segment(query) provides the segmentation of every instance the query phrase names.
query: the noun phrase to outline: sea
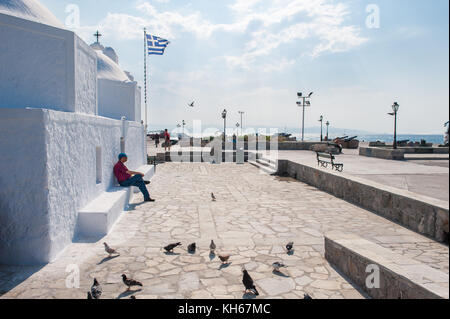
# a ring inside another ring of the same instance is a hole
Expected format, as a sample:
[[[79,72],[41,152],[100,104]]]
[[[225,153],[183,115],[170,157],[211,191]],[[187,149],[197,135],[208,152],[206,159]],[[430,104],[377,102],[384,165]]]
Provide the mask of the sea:
[[[393,142],[393,134],[372,134],[353,132],[350,130],[343,130],[340,135],[335,132],[330,133],[330,140],[347,135],[350,137],[357,136],[357,139],[361,142],[375,142],[377,141],[389,143]],[[444,142],[444,134],[397,134],[397,141],[407,140],[414,142],[420,142],[424,139],[427,143],[440,144]],[[167,127],[173,136],[182,133],[182,129],[174,127],[170,125],[166,126],[161,125],[150,125],[149,131],[157,131],[162,130]],[[301,140],[301,135],[298,129],[293,129],[279,128],[278,132],[286,132],[292,134],[292,136],[297,138],[297,140]],[[320,133],[305,133],[304,138],[307,141],[320,140]],[[202,137],[204,137],[221,134],[221,131],[215,130],[211,132],[207,128]],[[185,127],[185,133],[190,136],[201,137],[196,134],[191,134],[189,127]],[[227,135],[232,135],[237,132],[241,131],[234,129],[227,129]]]

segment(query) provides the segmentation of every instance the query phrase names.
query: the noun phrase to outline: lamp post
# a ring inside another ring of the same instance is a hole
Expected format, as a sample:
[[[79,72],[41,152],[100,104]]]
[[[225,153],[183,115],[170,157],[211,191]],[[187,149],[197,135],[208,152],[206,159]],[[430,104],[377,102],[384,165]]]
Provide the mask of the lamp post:
[[[326,139],[327,142],[329,139],[329,127],[330,123],[328,120],[326,123],[327,128]]]
[[[322,143],[323,139],[323,117],[321,114],[319,121],[320,123],[321,121],[321,131],[320,140]]]
[[[241,129],[241,137],[243,134],[243,114],[245,114],[245,112],[241,111],[237,112],[239,113],[241,117],[241,121],[240,125]]]
[[[394,137],[393,148],[396,149],[397,149],[397,115],[400,105],[396,102],[394,102],[393,106],[392,104],[392,108],[393,112],[392,113],[388,113],[389,115],[394,116]]]
[[[225,143],[226,140],[226,123],[227,111],[225,108],[222,113],[222,117],[224,120],[224,132],[223,139]]]
[[[303,93],[299,92],[300,93],[297,93],[298,98],[301,100],[296,103],[299,107],[303,107],[302,129],[302,141],[304,141],[304,130],[305,112],[305,107],[307,106],[311,106],[311,104],[309,100],[306,99],[310,99],[313,94],[313,92],[312,92],[307,96],[303,96]]]
[[[236,134],[237,136],[239,134],[239,130],[240,124],[238,123],[236,123],[236,129],[237,127]]]

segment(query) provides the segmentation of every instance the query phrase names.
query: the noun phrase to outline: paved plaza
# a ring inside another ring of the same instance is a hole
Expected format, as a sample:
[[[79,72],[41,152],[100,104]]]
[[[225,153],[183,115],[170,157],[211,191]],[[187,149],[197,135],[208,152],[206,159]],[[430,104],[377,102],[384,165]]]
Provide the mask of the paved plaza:
[[[103,298],[129,298],[132,293],[138,298],[254,298],[249,294],[243,294],[242,267],[247,268],[261,294],[256,298],[303,298],[305,292],[317,299],[366,298],[324,259],[324,234],[336,231],[355,234],[410,258],[416,259],[448,274],[449,264],[449,251],[447,247],[365,210],[296,180],[263,174],[251,165],[192,163],[166,163],[158,166],[150,188],[152,196],[157,199],[156,203],[142,203],[142,197],[138,196],[130,210],[124,213],[108,236],[99,240],[87,240],[71,244],[56,261],[43,267],[12,267],[0,266],[0,298],[85,298],[95,276],[103,286]],[[229,266],[222,266],[217,256],[211,256],[208,249],[211,238],[216,241],[218,253],[231,254]],[[143,283],[142,290],[127,292],[121,278],[123,273]],[[79,267],[80,288],[67,288],[67,282]],[[121,253],[119,257],[109,258],[102,247],[104,241]],[[180,240],[184,246],[175,249],[174,254],[165,254],[162,247]],[[288,267],[280,274],[273,273],[271,263],[282,260]],[[294,255],[288,256],[283,248],[289,240],[295,242]],[[188,253],[186,247],[194,241],[199,248],[195,254]],[[211,193],[215,194],[217,201],[211,202]]]

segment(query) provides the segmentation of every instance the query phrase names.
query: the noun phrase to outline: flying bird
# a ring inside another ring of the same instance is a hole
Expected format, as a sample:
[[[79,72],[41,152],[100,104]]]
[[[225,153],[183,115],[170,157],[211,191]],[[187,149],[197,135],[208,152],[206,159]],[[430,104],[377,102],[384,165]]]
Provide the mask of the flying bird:
[[[280,268],[286,268],[286,265],[282,264],[284,263],[279,262],[275,262],[271,265],[273,266],[275,272],[280,272]]]
[[[129,289],[133,286],[143,286],[142,283],[139,282],[135,280],[130,278],[130,279],[124,274],[122,274],[122,278],[123,282],[128,288],[127,290],[131,290]]]
[[[216,249],[216,245],[213,240],[211,240],[210,249],[210,254],[214,254]]]
[[[254,284],[253,280],[249,274],[248,273],[246,269],[243,269],[243,277],[242,281],[246,289],[245,288],[245,292],[246,294],[249,290],[252,291],[257,297],[259,294]]]
[[[215,197],[214,193],[211,193],[211,195],[212,201],[216,201],[216,197]]]
[[[190,107],[194,107],[195,101],[194,101],[190,104],[187,105]]]
[[[193,243],[188,246],[188,251],[191,252],[195,252],[196,250],[196,243]]]
[[[96,278],[94,278],[94,281],[92,286],[91,289],[90,293],[93,299],[100,299],[100,298],[102,294],[102,288],[98,282]]]
[[[292,251],[294,244],[293,242],[289,242],[286,246],[287,252],[290,253]]]
[[[230,255],[219,255],[219,258],[222,262],[222,264],[227,264],[230,258]]]
[[[109,255],[110,258],[112,254],[116,254],[121,255],[114,249],[111,248],[111,246],[110,248],[106,242],[104,242],[105,250]]]
[[[169,253],[173,253],[174,248],[179,247],[177,246],[181,246],[181,242],[176,243],[172,244],[171,244],[163,248]]]

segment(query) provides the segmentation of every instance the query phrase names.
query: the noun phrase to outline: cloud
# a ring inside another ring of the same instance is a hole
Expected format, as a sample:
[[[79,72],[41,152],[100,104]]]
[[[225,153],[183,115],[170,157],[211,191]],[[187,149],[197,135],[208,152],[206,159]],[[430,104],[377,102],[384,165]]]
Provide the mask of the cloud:
[[[301,43],[300,48],[314,58],[326,53],[346,52],[365,43],[369,40],[361,36],[359,27],[354,25],[346,25],[345,22],[350,10],[346,4],[330,0],[237,0],[227,7],[231,12],[234,19],[228,23],[215,23],[203,17],[202,12],[184,8],[173,10],[159,10],[153,5],[146,1],[138,2],[136,7],[143,15],[137,16],[120,13],[110,13],[96,26],[84,27],[76,30],[83,37],[89,38],[93,30],[100,28],[104,34],[112,34],[119,39],[136,39],[142,37],[142,31],[145,26],[150,30],[158,30],[158,36],[173,40],[181,36],[183,32],[191,33],[200,39],[210,39],[217,31],[225,32],[242,36],[248,39],[241,48],[237,48],[238,54],[232,55],[226,54],[222,57],[230,68],[250,69],[260,62],[260,58],[271,54],[282,46],[294,43]],[[251,24],[256,27],[250,31],[246,31]],[[306,55],[297,51],[297,56]],[[166,2],[166,0],[160,0],[157,2]]]

